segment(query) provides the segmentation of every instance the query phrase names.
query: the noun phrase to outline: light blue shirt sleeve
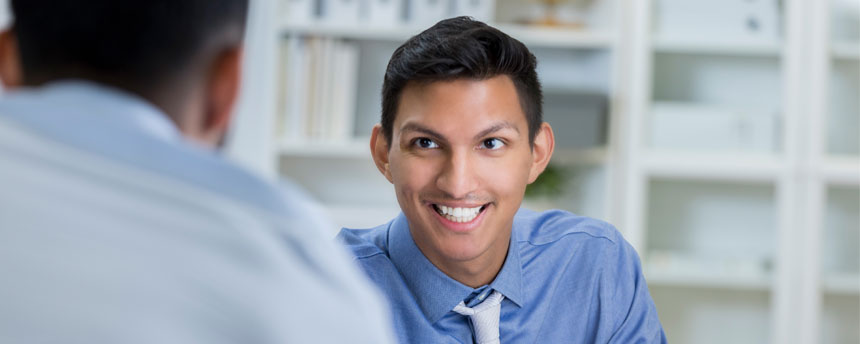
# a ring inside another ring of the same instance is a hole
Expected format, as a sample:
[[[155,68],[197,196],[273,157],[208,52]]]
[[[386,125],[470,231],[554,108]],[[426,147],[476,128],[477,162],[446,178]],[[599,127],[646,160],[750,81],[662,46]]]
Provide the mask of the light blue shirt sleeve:
[[[608,292],[614,305],[613,309],[615,313],[612,317],[617,326],[607,342],[612,343],[665,343],[666,339],[659,320],[656,308],[650,295],[642,270],[640,260],[633,247],[625,241],[620,241],[609,260],[615,264],[610,265],[606,275]]]

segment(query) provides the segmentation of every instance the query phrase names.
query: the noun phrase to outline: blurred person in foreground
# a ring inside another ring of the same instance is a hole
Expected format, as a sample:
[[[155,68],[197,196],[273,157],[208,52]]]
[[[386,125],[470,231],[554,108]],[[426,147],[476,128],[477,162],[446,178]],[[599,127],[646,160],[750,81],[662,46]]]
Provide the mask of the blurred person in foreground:
[[[387,310],[382,299],[342,249],[321,233],[324,224],[297,190],[283,192],[227,161],[216,151],[228,128],[240,81],[241,52],[248,0],[206,0],[88,1],[11,0],[14,25],[0,36],[0,76],[9,93],[0,102],[0,317],[0,343],[387,343],[392,341]]]
[[[442,21],[407,41],[393,53],[384,78],[381,123],[373,128],[370,146],[376,166],[393,185],[402,213],[390,222],[369,230],[343,229],[339,236],[353,251],[365,271],[389,297],[399,341],[409,343],[662,343],[666,340],[635,251],[611,224],[561,211],[534,212],[520,208],[525,188],[541,174],[553,154],[554,140],[550,125],[542,121],[542,92],[536,72],[536,59],[522,43],[483,23],[462,17]]]

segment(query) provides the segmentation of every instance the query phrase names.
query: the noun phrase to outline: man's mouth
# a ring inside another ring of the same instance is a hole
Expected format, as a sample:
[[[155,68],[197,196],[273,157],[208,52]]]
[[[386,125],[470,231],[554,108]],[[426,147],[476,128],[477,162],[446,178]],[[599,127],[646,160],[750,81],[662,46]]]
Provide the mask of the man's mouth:
[[[439,204],[432,204],[433,209],[441,216],[450,221],[458,223],[467,223],[473,220],[483,211],[484,211],[489,204],[485,204],[477,207],[451,207]]]

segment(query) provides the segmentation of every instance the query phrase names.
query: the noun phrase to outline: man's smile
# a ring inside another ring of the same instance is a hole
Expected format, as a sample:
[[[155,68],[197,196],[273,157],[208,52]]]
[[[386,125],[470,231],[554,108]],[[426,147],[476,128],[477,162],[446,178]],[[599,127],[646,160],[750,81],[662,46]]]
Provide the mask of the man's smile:
[[[456,204],[429,203],[430,208],[434,211],[437,220],[448,229],[459,232],[469,231],[475,228],[477,228],[484,216],[483,216],[491,203],[479,204]]]

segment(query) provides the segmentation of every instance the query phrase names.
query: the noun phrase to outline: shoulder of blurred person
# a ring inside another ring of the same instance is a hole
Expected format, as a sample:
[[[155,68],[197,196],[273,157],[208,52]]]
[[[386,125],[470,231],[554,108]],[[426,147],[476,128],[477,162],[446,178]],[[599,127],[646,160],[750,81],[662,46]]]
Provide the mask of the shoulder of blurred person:
[[[16,91],[0,100],[0,234],[0,272],[4,277],[0,292],[4,304],[0,313],[0,342],[63,340],[67,342],[183,342],[320,342],[362,338],[363,342],[386,341],[385,312],[375,291],[358,275],[340,248],[323,235],[328,224],[295,184],[276,187],[182,137],[162,114],[141,100],[110,88],[85,82],[63,82],[35,89]],[[332,325],[344,331],[328,331]]]
[[[349,260],[345,250],[323,234],[329,225],[314,206],[293,184],[280,188],[223,159],[217,151],[227,131],[240,78],[241,44],[247,0],[154,1],[134,4],[104,0],[81,2],[12,0],[15,25],[0,35],[0,76],[10,91],[0,99],[0,282],[0,342],[114,342],[133,343],[339,342],[391,343],[387,312],[381,298]],[[157,22],[150,32],[138,29]]]

